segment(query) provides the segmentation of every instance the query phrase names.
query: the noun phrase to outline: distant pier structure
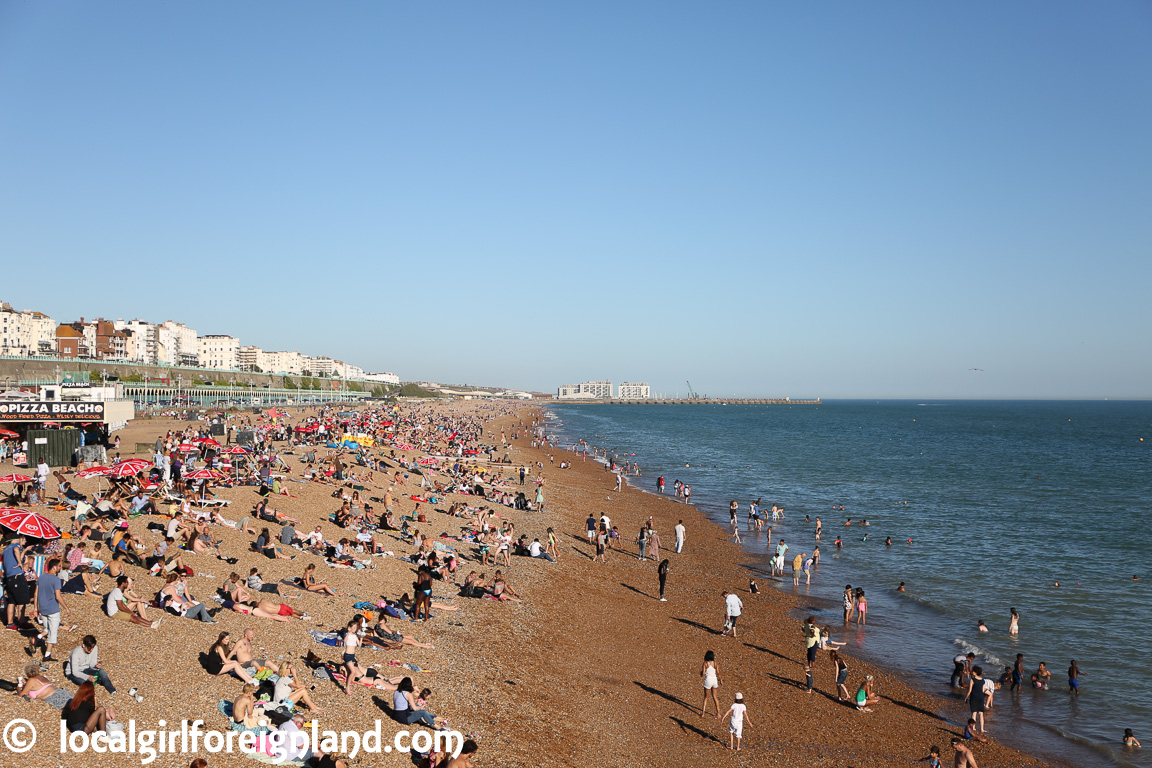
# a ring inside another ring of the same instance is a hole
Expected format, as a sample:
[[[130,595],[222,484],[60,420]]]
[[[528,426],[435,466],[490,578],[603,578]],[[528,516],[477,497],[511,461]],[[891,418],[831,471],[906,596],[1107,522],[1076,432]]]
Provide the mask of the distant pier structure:
[[[560,400],[556,402],[564,402],[584,404],[618,404],[641,405],[817,405],[822,404],[820,399],[762,398],[667,398],[625,399],[614,398],[610,399],[582,399]]]

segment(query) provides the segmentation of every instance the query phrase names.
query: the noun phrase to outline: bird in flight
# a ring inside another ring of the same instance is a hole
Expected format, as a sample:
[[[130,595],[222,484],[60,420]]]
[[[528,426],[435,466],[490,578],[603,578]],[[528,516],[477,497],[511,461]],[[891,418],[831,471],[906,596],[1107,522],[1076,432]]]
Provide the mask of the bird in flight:
[[[967,370],[974,371],[981,371],[981,372],[985,369],[977,368],[971,368]]]

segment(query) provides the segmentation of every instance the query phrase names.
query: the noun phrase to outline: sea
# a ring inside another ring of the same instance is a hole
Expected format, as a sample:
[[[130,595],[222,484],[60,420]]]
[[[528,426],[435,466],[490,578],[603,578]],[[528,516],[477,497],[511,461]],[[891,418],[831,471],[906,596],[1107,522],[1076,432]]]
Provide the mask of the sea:
[[[585,443],[603,455],[640,466],[630,485],[652,493],[661,474],[670,497],[676,479],[692,486],[692,505],[727,532],[729,502],[739,501],[742,545],[750,555],[745,565],[759,582],[802,596],[800,613],[816,612],[852,654],[880,664],[920,689],[947,697],[940,713],[961,724],[967,711],[949,685],[953,656],[971,651],[993,680],[1022,653],[1027,677],[1043,662],[1053,674],[1048,689],[999,690],[986,724],[992,736],[1034,756],[1076,766],[1152,766],[1152,558],[1148,541],[1152,510],[1152,401],[864,401],[842,400],[813,405],[632,405],[550,404],[548,430],[559,447]],[[784,518],[773,525],[773,547],[782,536],[790,547],[786,579],[771,580],[766,564],[766,534],[747,531],[748,504],[757,499],[784,507]],[[810,585],[792,585],[791,556],[813,550],[815,518],[822,521],[821,560]],[[866,628],[842,627],[841,595],[846,584],[864,588],[870,604]],[[1079,695],[1070,695],[1066,672],[1073,658],[1081,671]],[[1146,746],[1136,751],[1120,746],[1124,729],[1131,727]],[[1007,632],[1012,608],[1020,615],[1018,635]]]

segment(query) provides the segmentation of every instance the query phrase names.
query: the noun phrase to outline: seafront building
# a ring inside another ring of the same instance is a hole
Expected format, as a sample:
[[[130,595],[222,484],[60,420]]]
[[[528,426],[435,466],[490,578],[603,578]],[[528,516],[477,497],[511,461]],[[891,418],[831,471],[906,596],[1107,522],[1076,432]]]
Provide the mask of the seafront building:
[[[45,314],[30,310],[18,311],[5,302],[0,302],[0,355],[23,356],[31,356],[39,354],[54,354],[56,346],[55,341],[56,322]]]
[[[613,384],[610,380],[586,381],[579,384],[559,386],[557,393],[557,399],[613,399]]]
[[[74,360],[97,360],[112,363],[198,368],[228,371],[244,371],[276,375],[326,377],[351,381],[363,381],[395,386],[400,384],[399,376],[391,372],[368,373],[360,366],[328,356],[307,356],[295,351],[268,351],[254,345],[241,345],[239,338],[224,334],[199,335],[196,330],[172,319],[156,325],[140,319],[108,321],[102,318],[92,321],[81,318],[77,322],[58,323],[46,314],[30,310],[19,311],[6,302],[0,302],[0,356]]]
[[[617,398],[621,399],[634,400],[644,400],[651,398],[649,383],[638,383],[624,382],[619,385]]]

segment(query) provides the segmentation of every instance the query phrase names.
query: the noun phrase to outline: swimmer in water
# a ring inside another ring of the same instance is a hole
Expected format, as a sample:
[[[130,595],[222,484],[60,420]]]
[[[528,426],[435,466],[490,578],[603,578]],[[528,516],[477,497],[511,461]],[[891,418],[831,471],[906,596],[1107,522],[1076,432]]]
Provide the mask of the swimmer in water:
[[[1131,728],[1127,728],[1124,732],[1123,743],[1124,747],[1139,748],[1141,747],[1140,742],[1135,737]]]
[[[843,543],[840,537],[838,536],[835,542],[835,545],[837,549],[842,550],[843,548]]]
[[[1079,689],[1078,680],[1080,673],[1075,659],[1072,659],[1068,671],[1069,692],[1074,695],[1079,695]]]
[[[896,590],[898,592],[904,592],[906,591],[905,586],[905,582],[900,582],[900,583]]]
[[[890,536],[887,536],[885,542],[886,546],[892,546],[892,540]]]
[[[978,631],[982,633],[990,632],[983,620],[978,620]]]

